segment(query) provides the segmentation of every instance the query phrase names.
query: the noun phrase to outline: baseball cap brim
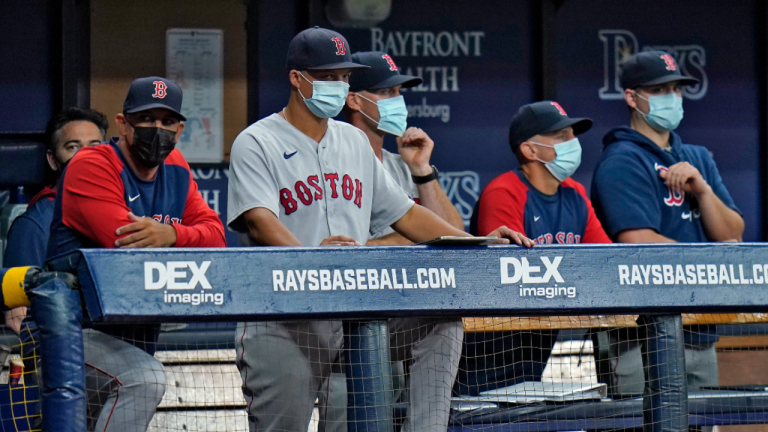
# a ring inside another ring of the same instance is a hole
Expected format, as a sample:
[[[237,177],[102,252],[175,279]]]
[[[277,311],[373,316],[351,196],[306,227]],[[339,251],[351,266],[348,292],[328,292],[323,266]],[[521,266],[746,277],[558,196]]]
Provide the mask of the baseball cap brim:
[[[695,78],[679,75],[667,75],[648,82],[637,85],[640,86],[649,86],[663,84],[670,82],[679,81],[684,86],[695,85],[699,83],[699,80]]]
[[[371,67],[369,66],[351,62],[341,62],[339,63],[335,63],[323,65],[307,68],[307,70],[322,70],[343,69],[366,69]]]
[[[369,88],[370,90],[374,90],[390,88],[395,86],[400,85],[404,88],[409,88],[414,87],[419,85],[423,82],[422,78],[414,76],[405,75],[397,75],[393,75]]]
[[[555,124],[543,131],[538,133],[539,134],[554,132],[570,126],[573,130],[574,135],[578,135],[588,131],[592,127],[593,123],[592,119],[584,118],[566,118]]]
[[[166,105],[161,103],[155,103],[151,104],[142,105],[126,111],[125,113],[134,113],[151,109],[158,108],[162,108],[172,112],[182,121],[187,121],[186,117],[180,113],[170,108]]]

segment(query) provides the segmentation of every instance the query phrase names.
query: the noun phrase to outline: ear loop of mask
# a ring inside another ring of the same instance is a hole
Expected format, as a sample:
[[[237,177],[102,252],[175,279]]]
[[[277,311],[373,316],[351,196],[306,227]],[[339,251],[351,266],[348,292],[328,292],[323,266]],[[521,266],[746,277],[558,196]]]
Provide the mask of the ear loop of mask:
[[[135,127],[137,127],[129,120],[128,115],[130,114],[123,114],[123,116],[125,120],[125,124],[129,126],[130,126],[131,129],[135,131]],[[126,132],[125,138],[126,142],[131,146],[134,144],[132,142],[128,142],[128,135]]]
[[[637,90],[633,90],[633,94],[637,97],[644,100],[649,103],[649,111],[650,109],[650,101],[649,99],[644,97],[637,92]],[[634,106],[635,111],[636,111],[645,119],[648,114],[646,114],[641,111],[637,108],[637,103],[635,107]]]
[[[375,120],[364,112],[362,108],[358,111],[371,121],[378,126],[379,122]],[[354,94],[369,102],[377,106],[378,107],[377,103],[363,96],[359,93]]]
[[[556,151],[555,152],[556,154],[555,159],[557,156],[557,152],[554,146],[555,145],[550,145],[536,142],[532,141],[529,140],[528,142],[535,145],[551,148]],[[537,160],[543,164],[546,164],[553,161],[544,161],[538,158],[538,156],[535,156]]]
[[[309,83],[313,86],[313,92],[314,90],[314,84],[305,77],[302,72],[298,71],[297,71],[303,79]],[[300,89],[300,87],[297,88],[297,89],[301,97],[306,101],[307,98],[304,97]]]

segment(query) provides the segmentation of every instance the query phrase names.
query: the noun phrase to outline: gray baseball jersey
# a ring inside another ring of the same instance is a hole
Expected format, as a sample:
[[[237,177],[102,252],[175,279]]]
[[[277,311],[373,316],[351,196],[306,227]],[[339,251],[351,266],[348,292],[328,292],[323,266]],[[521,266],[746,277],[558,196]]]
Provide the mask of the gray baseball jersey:
[[[346,235],[364,244],[372,232],[379,232],[404,216],[414,203],[393,180],[376,157],[365,134],[354,126],[329,119],[327,132],[319,144],[297,129],[278,114],[274,114],[253,124],[240,133],[232,146],[229,179],[228,216],[227,224],[234,232],[247,233],[247,229],[239,218],[245,211],[260,207],[269,209],[305,246],[315,246],[331,235]],[[251,245],[250,237],[241,235],[241,245]]]
[[[417,185],[412,181],[410,169],[399,154],[394,154],[382,148],[382,164],[387,172],[392,176],[395,181],[412,200],[418,202],[419,197]],[[371,238],[378,238],[389,234],[395,231],[389,225],[380,231],[374,232]]]

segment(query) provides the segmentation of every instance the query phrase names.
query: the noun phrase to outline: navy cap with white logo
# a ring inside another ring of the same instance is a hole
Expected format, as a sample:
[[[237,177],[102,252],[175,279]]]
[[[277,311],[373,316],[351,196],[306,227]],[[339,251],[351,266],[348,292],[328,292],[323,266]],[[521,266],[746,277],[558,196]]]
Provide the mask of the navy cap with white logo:
[[[666,52],[655,50],[653,51],[646,51],[635,54],[625,61],[621,67],[621,84],[623,89],[633,89],[642,86],[649,86],[662,84],[674,81],[680,81],[682,85],[694,85],[698,83],[698,79],[688,76],[682,75],[674,58]]]
[[[155,108],[164,108],[173,112],[182,122],[187,119],[180,113],[182,105],[182,90],[177,84],[170,80],[165,78],[154,76],[134,80],[130,86],[125,100],[123,106],[123,113],[125,114],[138,112]]]
[[[403,88],[408,88],[420,85],[424,81],[419,77],[401,74],[397,66],[392,59],[387,53],[378,51],[372,51],[368,52],[358,52],[352,55],[353,62],[369,66],[371,68],[358,71],[351,75],[349,81],[350,87],[350,91],[355,92],[366,90],[376,90],[390,88],[401,84]]]
[[[521,144],[536,135],[557,131],[567,127],[572,127],[574,135],[578,135],[587,131],[592,127],[593,121],[587,118],[570,118],[562,107],[557,102],[551,101],[542,101],[522,106],[512,119],[510,126],[509,137],[509,143],[515,153]]]
[[[302,31],[293,38],[289,46],[287,60],[287,69],[292,70],[318,70],[367,68],[367,66],[352,62],[349,46],[346,39],[337,32],[316,26]]]

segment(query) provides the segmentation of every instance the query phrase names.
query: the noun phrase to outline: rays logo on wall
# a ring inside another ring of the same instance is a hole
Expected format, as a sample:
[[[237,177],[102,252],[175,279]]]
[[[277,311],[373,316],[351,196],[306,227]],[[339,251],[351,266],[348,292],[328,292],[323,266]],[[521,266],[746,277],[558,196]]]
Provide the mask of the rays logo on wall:
[[[470,219],[473,213],[474,208],[479,198],[480,190],[480,182],[479,175],[473,171],[459,171],[455,172],[440,172],[438,180],[442,188],[445,192],[464,221],[465,228],[469,228]]]
[[[633,32],[622,29],[605,29],[597,31],[599,39],[603,44],[603,54],[604,82],[598,93],[600,100],[618,100],[623,99],[623,90],[620,84],[620,67],[623,61],[641,49]],[[700,45],[647,45],[642,47],[641,51],[660,50],[665,51],[675,58],[682,74],[697,78],[701,81],[697,85],[683,87],[682,93],[684,97],[693,100],[700,100],[706,95],[708,87],[708,77],[705,70],[706,62],[706,50]]]

